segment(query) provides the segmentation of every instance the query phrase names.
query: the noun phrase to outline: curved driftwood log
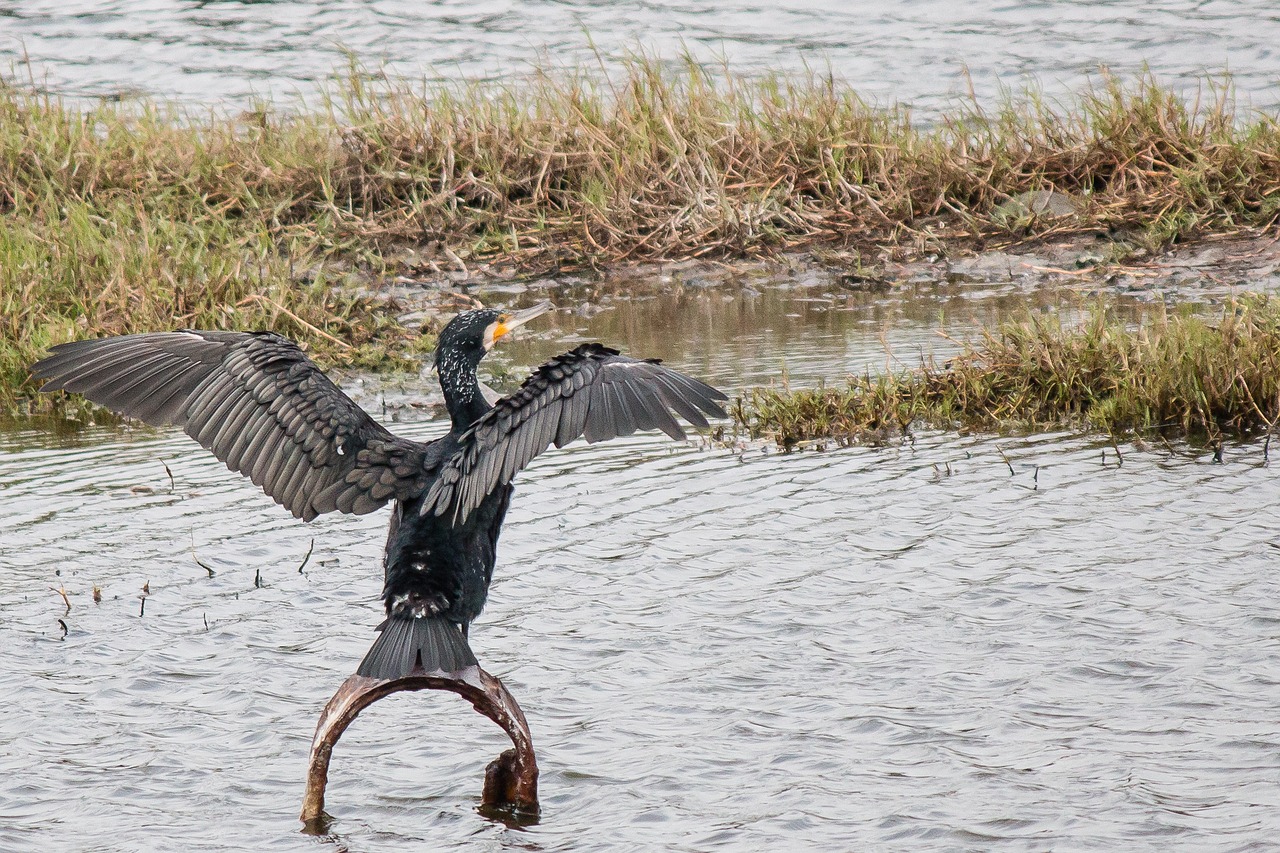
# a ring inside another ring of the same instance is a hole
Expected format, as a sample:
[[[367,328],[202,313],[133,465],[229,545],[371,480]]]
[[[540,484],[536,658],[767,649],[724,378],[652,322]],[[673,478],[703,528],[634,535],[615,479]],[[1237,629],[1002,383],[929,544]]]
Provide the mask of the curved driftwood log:
[[[466,699],[481,713],[502,727],[513,741],[514,749],[505,751],[487,767],[482,796],[482,808],[488,812],[528,818],[537,816],[539,809],[537,790],[538,771],[527,722],[518,704],[500,681],[475,665],[459,672],[447,674],[417,675],[391,680],[352,675],[341,685],[322,711],[311,747],[306,787],[300,818],[310,827],[325,821],[324,798],[330,761],[334,745],[362,710],[374,702],[394,692],[436,689],[454,692]]]

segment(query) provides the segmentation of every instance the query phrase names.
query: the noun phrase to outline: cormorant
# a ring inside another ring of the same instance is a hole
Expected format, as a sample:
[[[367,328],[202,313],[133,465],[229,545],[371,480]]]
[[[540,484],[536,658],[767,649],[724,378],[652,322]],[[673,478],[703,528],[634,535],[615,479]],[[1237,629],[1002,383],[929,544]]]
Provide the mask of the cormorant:
[[[115,412],[155,425],[176,424],[234,471],[244,474],[277,502],[306,522],[331,510],[362,515],[394,501],[386,549],[384,599],[387,617],[357,674],[382,679],[399,679],[413,672],[457,672],[477,662],[467,642],[467,628],[484,606],[495,562],[497,540],[511,497],[513,476],[553,443],[559,448],[582,435],[590,443],[655,427],[676,440],[685,436],[672,411],[700,428],[708,425],[705,415],[724,417],[723,392],[661,365],[657,359],[637,360],[597,343],[585,343],[541,365],[516,392],[489,405],[476,379],[479,362],[501,337],[552,308],[546,302],[522,311],[469,310],[454,317],[440,333],[434,359],[452,426],[448,434],[427,444],[394,436],[355,404],[291,340],[270,332],[181,331],[131,335],[59,344],[30,370],[47,381],[42,389],[73,391]]]

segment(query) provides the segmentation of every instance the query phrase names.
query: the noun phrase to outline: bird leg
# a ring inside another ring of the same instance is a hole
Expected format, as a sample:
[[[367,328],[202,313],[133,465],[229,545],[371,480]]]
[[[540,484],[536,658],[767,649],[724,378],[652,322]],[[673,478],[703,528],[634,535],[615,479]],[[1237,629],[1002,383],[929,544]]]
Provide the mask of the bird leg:
[[[513,741],[514,749],[506,750],[487,767],[482,795],[481,811],[493,815],[527,819],[536,817],[539,811],[537,792],[538,770],[527,722],[518,704],[499,679],[474,665],[456,673],[418,674],[391,680],[352,675],[340,686],[321,713],[310,752],[307,780],[300,819],[310,828],[324,826],[324,796],[333,748],[346,729],[364,708],[394,692],[436,689],[454,692],[466,699],[481,713],[502,727]]]

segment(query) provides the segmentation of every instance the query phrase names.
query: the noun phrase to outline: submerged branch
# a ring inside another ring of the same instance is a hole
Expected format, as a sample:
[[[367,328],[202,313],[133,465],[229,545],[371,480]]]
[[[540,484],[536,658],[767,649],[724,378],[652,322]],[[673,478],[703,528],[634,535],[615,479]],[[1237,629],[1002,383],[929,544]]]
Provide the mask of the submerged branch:
[[[457,673],[422,674],[391,680],[352,675],[339,687],[322,712],[311,746],[301,817],[309,832],[322,834],[327,831],[328,817],[324,810],[329,767],[335,745],[360,712],[378,700],[396,692],[432,689],[454,692],[468,700],[477,711],[500,725],[512,740],[514,749],[504,751],[486,768],[480,808],[487,813],[520,823],[535,823],[540,809],[537,794],[538,770],[527,722],[517,702],[498,679],[476,666]]]

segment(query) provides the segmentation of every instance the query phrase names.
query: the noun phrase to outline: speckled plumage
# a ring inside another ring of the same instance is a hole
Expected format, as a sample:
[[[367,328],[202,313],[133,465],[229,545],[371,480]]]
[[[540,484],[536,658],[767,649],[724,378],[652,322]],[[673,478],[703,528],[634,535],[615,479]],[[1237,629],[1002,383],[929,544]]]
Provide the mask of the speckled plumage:
[[[292,341],[272,333],[191,331],[134,335],[62,344],[31,368],[34,376],[47,380],[44,389],[74,391],[116,412],[157,425],[173,423],[304,521],[330,511],[363,514],[395,501],[387,542],[383,596],[389,616],[359,672],[392,679],[419,669],[454,671],[476,662],[465,640],[465,629],[482,611],[493,575],[498,537],[512,494],[513,476],[553,443],[557,448],[581,436],[592,442],[655,427],[678,439],[684,434],[671,411],[702,427],[707,415],[723,417],[721,392],[653,361],[632,359],[598,344],[585,344],[538,367],[518,391],[490,406],[481,393],[475,371],[494,340],[494,325],[511,316],[489,309],[458,314],[441,333],[435,361],[453,426],[449,434],[427,444],[397,437],[381,426],[337,388]]]

